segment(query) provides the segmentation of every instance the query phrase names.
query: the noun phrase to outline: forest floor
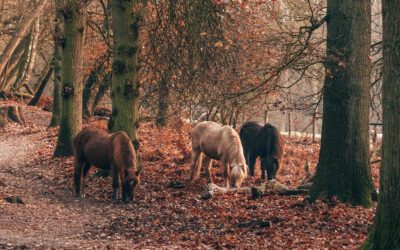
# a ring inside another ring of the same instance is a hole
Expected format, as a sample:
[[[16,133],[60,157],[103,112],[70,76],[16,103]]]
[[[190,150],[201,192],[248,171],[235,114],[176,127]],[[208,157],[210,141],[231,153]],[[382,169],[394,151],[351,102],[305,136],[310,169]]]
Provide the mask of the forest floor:
[[[355,249],[363,242],[374,217],[375,207],[369,209],[351,206],[336,202],[317,202],[313,204],[306,202],[303,195],[288,196],[276,195],[267,195],[253,201],[248,194],[221,194],[209,200],[200,199],[206,184],[204,177],[191,186],[187,181],[189,169],[190,142],[188,134],[190,127],[158,129],[151,123],[141,123],[140,130],[141,148],[140,153],[145,171],[134,202],[130,204],[111,203],[111,178],[95,178],[93,169],[86,180],[85,197],[80,199],[75,198],[72,187],[73,158],[52,158],[57,136],[57,128],[46,129],[51,114],[36,107],[24,107],[27,125],[23,126],[10,123],[6,128],[0,130],[0,248],[56,248],[75,249],[80,248],[179,249],[183,248],[218,249],[232,248],[255,249]],[[278,181],[291,187],[296,187],[305,175],[304,166],[307,158],[313,171],[317,162],[319,145],[303,143],[308,140],[303,138],[300,143],[292,142],[286,146],[283,166],[279,173]],[[243,186],[260,185],[260,172],[257,167],[256,177],[247,178]],[[222,185],[221,169],[216,163],[212,174],[216,183]],[[19,197],[24,204],[10,203],[5,199],[10,196]],[[379,165],[373,164],[374,182],[378,181]],[[88,125],[105,127],[105,121],[93,120]],[[11,103],[0,102],[0,107]]]

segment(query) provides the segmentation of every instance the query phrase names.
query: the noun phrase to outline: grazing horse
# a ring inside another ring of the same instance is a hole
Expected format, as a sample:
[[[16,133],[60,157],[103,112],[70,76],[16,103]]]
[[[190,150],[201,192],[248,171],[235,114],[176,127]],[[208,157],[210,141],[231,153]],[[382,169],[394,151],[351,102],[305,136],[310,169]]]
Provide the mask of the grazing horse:
[[[247,175],[247,165],[246,165],[242,147],[238,133],[234,129],[229,126],[221,126],[213,122],[208,121],[198,122],[191,132],[192,140],[191,171],[190,179],[192,182],[199,178],[202,161],[202,152],[205,156],[205,170],[208,183],[212,183],[212,180],[210,171],[212,160],[220,160],[224,169],[224,180],[227,187],[239,188],[242,182]]]
[[[254,122],[246,122],[240,130],[240,138],[242,143],[247,164],[248,164],[251,176],[254,176],[254,167],[257,157],[261,157],[261,168],[262,174],[261,178],[265,180],[265,171],[269,180],[275,179],[279,169],[284,147],[284,141],[279,131],[273,126],[269,124],[262,126]]]
[[[117,193],[119,186],[119,177],[122,185],[122,198],[124,202],[132,201],[135,188],[136,188],[140,181],[141,168],[137,170],[136,163],[136,156],[134,148],[128,135],[122,131],[110,134],[100,129],[94,128],[86,128],[77,134],[74,140],[75,166],[74,173],[74,185],[77,198],[81,196],[81,175],[84,179],[92,165],[96,166],[98,168],[111,171],[112,179],[113,194],[112,197],[114,201],[117,199]]]

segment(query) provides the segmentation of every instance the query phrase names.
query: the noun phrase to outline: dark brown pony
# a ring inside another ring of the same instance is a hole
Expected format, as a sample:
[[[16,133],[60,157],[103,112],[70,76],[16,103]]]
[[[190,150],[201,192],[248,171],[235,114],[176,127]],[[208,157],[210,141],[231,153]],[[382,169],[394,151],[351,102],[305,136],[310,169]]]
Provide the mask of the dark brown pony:
[[[94,128],[86,128],[77,134],[74,140],[75,163],[74,178],[74,185],[77,198],[81,196],[81,175],[84,179],[92,165],[98,168],[111,171],[112,179],[113,194],[112,197],[114,201],[117,199],[117,193],[119,186],[119,178],[122,184],[122,198],[124,202],[132,201],[135,188],[136,188],[140,181],[141,169],[137,169],[136,164],[136,156],[134,148],[128,135],[122,131],[110,134],[100,129]]]
[[[254,122],[246,122],[240,130],[240,137],[243,147],[245,158],[250,170],[250,175],[254,177],[254,167],[257,157],[261,157],[261,168],[262,174],[261,178],[265,180],[265,173],[266,171],[268,180],[275,179],[278,171],[279,170],[284,147],[284,141],[279,131],[273,126],[269,124],[262,126]]]

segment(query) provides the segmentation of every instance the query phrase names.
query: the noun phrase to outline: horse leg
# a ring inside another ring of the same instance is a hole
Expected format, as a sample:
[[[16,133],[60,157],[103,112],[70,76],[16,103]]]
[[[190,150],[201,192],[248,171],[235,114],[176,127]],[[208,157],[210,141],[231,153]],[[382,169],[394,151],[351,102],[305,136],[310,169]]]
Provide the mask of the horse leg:
[[[91,164],[88,162],[84,162],[86,163],[82,164],[82,169],[83,167],[82,173],[83,171],[82,175],[83,177],[81,183],[81,194],[82,192],[84,196],[84,191],[83,191],[85,188],[85,179],[91,167]]]
[[[200,150],[192,150],[191,163],[191,168],[190,181],[193,182],[199,178],[202,161],[201,152]]]
[[[250,175],[253,176],[254,176],[254,170],[257,157],[258,156],[252,155],[254,154],[249,154],[249,167]]]
[[[112,199],[114,202],[117,201],[117,194],[119,186],[119,176],[117,168],[114,166],[111,167],[112,183],[113,192],[112,195]]]
[[[224,167],[224,172],[223,174],[225,185],[228,189],[229,187],[229,181],[228,177],[229,179],[230,169],[230,165],[226,163],[225,162],[223,169]]]
[[[266,161],[264,157],[264,160],[262,157],[261,162],[261,179],[265,179],[266,178],[267,166],[267,159]]]
[[[206,176],[208,183],[213,183],[210,170],[211,170],[212,159],[210,157],[206,156],[205,161],[205,170]]]
[[[85,162],[79,159],[76,159],[75,161],[74,174],[74,184],[76,197],[81,197],[81,183],[82,171],[85,164]]]

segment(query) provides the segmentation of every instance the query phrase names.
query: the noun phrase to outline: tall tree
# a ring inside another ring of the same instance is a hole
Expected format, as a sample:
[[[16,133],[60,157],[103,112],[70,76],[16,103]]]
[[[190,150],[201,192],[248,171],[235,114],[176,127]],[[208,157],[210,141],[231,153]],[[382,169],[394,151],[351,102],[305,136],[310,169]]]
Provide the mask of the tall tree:
[[[44,7],[46,6],[47,0],[41,0],[35,7],[35,8],[31,14],[25,18],[24,19],[18,27],[17,30],[16,34],[11,40],[6,47],[2,53],[0,57],[0,72],[2,72],[6,66],[7,63],[12,55],[12,54],[17,47],[21,40],[25,37],[29,30],[31,26],[33,21],[40,15]]]
[[[397,12],[400,8],[400,0],[382,0],[383,16],[383,130],[382,161],[380,171],[380,189],[379,200],[374,224],[362,249],[400,249],[400,163],[400,112],[400,65],[399,61],[400,53],[400,17]]]
[[[139,143],[137,135],[138,119],[139,76],[140,65],[139,64],[139,55],[140,51],[139,40],[139,24],[141,17],[141,0],[124,1],[120,0],[111,0],[112,10],[112,28],[114,37],[113,46],[112,85],[112,115],[108,125],[109,131],[125,131],[130,137],[137,151],[139,147]]]
[[[53,64],[54,77],[53,86],[54,87],[53,92],[53,104],[52,117],[49,126],[52,127],[60,125],[61,113],[62,112],[61,108],[62,102],[61,104],[62,99],[61,92],[61,63],[62,41],[63,41],[62,36],[62,17],[61,13],[63,0],[55,0],[55,14],[56,18],[55,20],[54,35],[53,40],[54,38]]]
[[[40,25],[40,20],[38,17],[34,22],[34,23],[31,30],[32,35],[31,42],[29,49],[29,53],[28,60],[27,60],[25,73],[20,83],[20,86],[24,84],[29,84],[32,77],[33,71],[35,64],[37,51],[37,47],[39,39]]]
[[[74,136],[81,130],[82,116],[82,100],[83,78],[82,72],[83,68],[83,53],[84,39],[86,20],[86,1],[80,0],[65,0],[62,10],[62,14],[64,19],[63,45],[61,61],[62,67],[62,105],[61,120],[57,145],[53,156],[67,156],[73,154],[73,142]]]
[[[370,173],[369,154],[369,120],[370,55],[371,33],[371,0],[354,1],[336,0],[328,0],[327,11],[327,42],[325,67],[326,71],[323,98],[323,122],[321,148],[314,184],[310,192],[311,200],[336,196],[342,201],[365,206],[371,206],[371,195],[374,189]]]

